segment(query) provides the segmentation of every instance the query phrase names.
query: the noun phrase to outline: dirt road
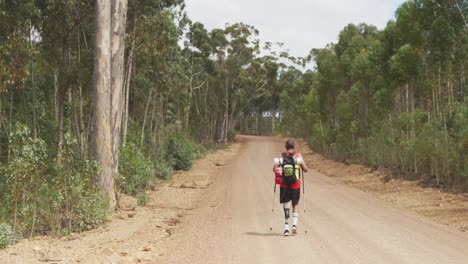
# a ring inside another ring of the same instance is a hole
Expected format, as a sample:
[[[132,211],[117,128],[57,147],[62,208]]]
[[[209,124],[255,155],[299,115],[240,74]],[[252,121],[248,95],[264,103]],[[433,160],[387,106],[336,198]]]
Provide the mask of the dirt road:
[[[216,176],[214,185],[205,201],[204,206],[186,220],[190,224],[168,240],[166,246],[172,250],[167,253],[163,263],[310,263],[318,264],[327,263],[337,264],[366,263],[372,264],[381,263],[397,264],[413,263],[468,264],[468,238],[438,225],[425,221],[415,214],[399,210],[358,190],[350,188],[314,171],[306,173],[306,194],[301,201],[307,212],[303,214],[301,207],[299,235],[292,237],[282,237],[283,213],[277,202],[275,208],[273,233],[268,231],[273,191],[273,177],[271,171],[273,154],[282,152],[283,141],[268,138],[242,137],[243,145],[239,155],[229,162],[222,174]]]
[[[283,140],[265,137],[239,137],[239,142],[226,150],[211,154],[196,163],[193,170],[176,176],[173,182],[166,184],[151,194],[153,200],[150,206],[127,211],[115,217],[106,227],[60,240],[47,238],[26,240],[11,248],[0,252],[0,263],[66,263],[221,263],[280,263],[381,264],[429,264],[433,263],[448,264],[468,264],[468,236],[431,222],[416,214],[395,207],[391,204],[325,176],[313,170],[306,174],[306,193],[301,199],[301,209],[299,221],[299,232],[298,236],[282,237],[284,217],[276,193],[273,232],[269,231],[273,193],[272,158],[283,150]]]

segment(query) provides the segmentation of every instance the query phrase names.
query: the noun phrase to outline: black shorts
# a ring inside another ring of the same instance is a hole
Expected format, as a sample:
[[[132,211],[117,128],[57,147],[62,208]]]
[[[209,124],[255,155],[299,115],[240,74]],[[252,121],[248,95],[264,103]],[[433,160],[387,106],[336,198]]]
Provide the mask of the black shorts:
[[[300,189],[282,188],[280,188],[280,203],[285,203],[291,201],[292,201],[293,205],[299,204],[298,203],[300,199]]]

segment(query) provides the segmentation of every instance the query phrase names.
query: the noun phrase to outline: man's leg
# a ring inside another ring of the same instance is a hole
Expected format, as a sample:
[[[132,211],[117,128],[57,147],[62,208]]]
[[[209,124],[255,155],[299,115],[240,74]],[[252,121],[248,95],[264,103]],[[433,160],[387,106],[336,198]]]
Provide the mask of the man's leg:
[[[300,194],[300,190],[294,190],[294,200],[292,201],[293,211],[293,221],[292,232],[293,234],[297,234],[297,228],[299,213],[299,204]]]
[[[290,208],[290,203],[288,202],[284,203],[283,204],[284,213],[285,217],[285,226],[284,235],[287,236],[289,235],[289,226]]]
[[[294,235],[297,231],[296,232],[298,222],[299,212],[299,205],[297,202],[294,206],[293,204],[293,227],[292,229]]]

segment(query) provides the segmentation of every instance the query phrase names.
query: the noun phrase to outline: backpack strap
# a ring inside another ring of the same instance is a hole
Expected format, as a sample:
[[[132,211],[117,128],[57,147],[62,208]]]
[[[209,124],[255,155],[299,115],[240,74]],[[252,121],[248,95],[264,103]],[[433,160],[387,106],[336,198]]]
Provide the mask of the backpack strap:
[[[294,160],[293,169],[294,177],[296,177],[296,171],[297,161],[296,154],[297,153],[294,152],[290,153],[290,154]]]
[[[287,154],[288,153],[284,152],[280,154],[280,165],[283,166],[284,164],[285,156],[286,158]]]

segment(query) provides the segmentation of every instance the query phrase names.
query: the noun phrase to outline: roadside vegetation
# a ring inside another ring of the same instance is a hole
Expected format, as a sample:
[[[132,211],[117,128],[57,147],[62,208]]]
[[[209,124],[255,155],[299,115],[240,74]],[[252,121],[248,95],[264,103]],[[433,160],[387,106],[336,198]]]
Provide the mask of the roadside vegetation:
[[[109,1],[39,1],[35,0],[17,1],[0,1],[0,217],[2,245],[9,244],[10,229],[16,239],[42,234],[59,235],[88,230],[104,223],[112,210],[118,208],[116,191],[138,197],[139,204],[146,204],[148,198],[144,191],[160,180],[170,179],[173,170],[189,170],[193,160],[199,158],[210,147],[233,140],[243,121],[259,119],[270,97],[270,88],[278,73],[280,55],[272,52],[273,44],[260,45],[255,27],[240,23],[229,25],[224,28],[208,30],[203,24],[191,21],[186,15],[183,0],[130,1],[112,0],[112,7],[123,6],[127,8],[111,10],[119,14],[110,17],[104,11]],[[112,36],[115,49],[111,49],[102,37],[110,32],[105,26],[111,19],[120,33]],[[116,52],[110,61],[114,70],[108,71],[103,68],[111,51]],[[253,126],[249,123],[242,123],[243,128]]]
[[[305,137],[315,150],[339,161],[349,160],[375,167],[383,166],[394,171],[395,175],[411,179],[430,179],[434,185],[461,191],[468,191],[468,84],[467,80],[468,58],[468,27],[461,12],[468,13],[468,3],[465,1],[456,6],[455,1],[435,1],[415,0],[404,3],[396,12],[396,20],[388,22],[386,28],[382,30],[368,24],[348,25],[338,34],[338,43],[332,43],[322,49],[313,49],[309,57],[316,62],[315,70],[304,73],[292,71],[281,95],[282,131],[287,134]]]

